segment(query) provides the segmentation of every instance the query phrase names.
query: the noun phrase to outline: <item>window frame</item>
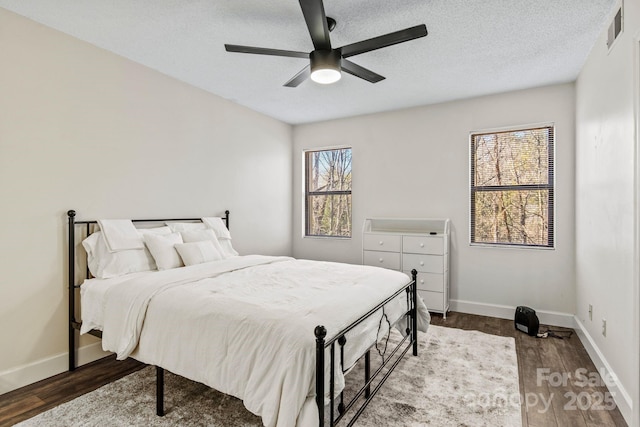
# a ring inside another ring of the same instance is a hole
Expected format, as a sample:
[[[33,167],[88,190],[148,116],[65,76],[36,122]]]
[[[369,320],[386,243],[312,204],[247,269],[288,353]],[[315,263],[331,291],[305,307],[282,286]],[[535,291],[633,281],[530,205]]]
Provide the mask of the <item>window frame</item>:
[[[353,146],[336,146],[312,148],[303,150],[303,178],[304,200],[303,213],[304,219],[303,238],[310,238],[333,239],[351,239],[353,236],[353,203],[351,204],[352,208],[350,213],[351,233],[349,236],[330,235],[320,234],[310,234],[310,198],[314,196],[349,195],[353,198],[352,194],[353,186],[351,190],[314,191],[309,191],[310,164],[309,163],[310,153],[328,151],[343,150],[350,149],[353,156]]]
[[[555,158],[556,134],[555,123],[542,123],[470,132],[469,137],[469,224],[469,246],[528,249],[554,250],[556,245],[555,211],[556,207],[555,194],[556,185]],[[523,132],[545,128],[549,130],[549,135],[547,159],[547,184],[534,184],[491,186],[475,186],[475,164],[474,160],[475,152],[475,137],[494,134],[504,133]],[[476,222],[475,201],[475,193],[486,191],[528,191],[541,189],[548,190],[547,217],[548,221],[547,228],[547,244],[532,244],[504,242],[475,242],[475,226]]]

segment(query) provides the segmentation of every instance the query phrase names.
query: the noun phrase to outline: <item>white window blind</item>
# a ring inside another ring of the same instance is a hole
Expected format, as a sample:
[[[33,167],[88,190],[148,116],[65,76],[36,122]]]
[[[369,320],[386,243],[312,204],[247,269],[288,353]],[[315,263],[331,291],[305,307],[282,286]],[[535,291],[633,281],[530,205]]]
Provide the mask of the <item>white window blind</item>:
[[[351,148],[342,148],[329,150],[309,151],[305,153],[305,236],[342,237],[351,237],[352,231],[352,213],[351,192],[352,188],[351,159]]]
[[[471,134],[471,152],[470,231],[472,244],[483,244],[554,248],[554,130],[553,126],[540,127],[499,132]]]

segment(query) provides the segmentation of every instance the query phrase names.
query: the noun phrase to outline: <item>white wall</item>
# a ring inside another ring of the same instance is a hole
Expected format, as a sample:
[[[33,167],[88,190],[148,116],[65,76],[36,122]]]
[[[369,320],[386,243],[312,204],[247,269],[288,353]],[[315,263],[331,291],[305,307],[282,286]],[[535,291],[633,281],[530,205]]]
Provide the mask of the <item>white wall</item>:
[[[0,8],[0,236],[0,393],[65,369],[67,325],[66,256],[66,210],[77,209],[78,219],[220,215],[228,208],[231,212],[231,229],[236,247],[240,252],[291,255],[291,127],[31,21]]]
[[[449,217],[452,221],[452,298],[466,307],[529,305],[543,312],[574,313],[638,411],[638,388],[637,262],[633,238],[638,236],[636,211],[634,109],[638,91],[633,78],[640,27],[640,4],[627,1],[624,33],[613,52],[608,55],[600,38],[576,84],[559,85],[399,111],[294,127],[271,119],[0,9],[0,233],[0,393],[65,369],[66,329],[65,211],[76,208],[80,218],[214,215],[230,208],[235,245],[242,253],[292,254],[297,257],[361,263],[361,225],[366,217]],[[470,247],[468,243],[468,136],[471,131],[540,123],[556,123],[556,250],[524,250]],[[345,240],[303,238],[302,150],[337,145],[353,146],[353,239]],[[600,335],[600,319],[608,321],[607,338]],[[594,305],[594,321],[588,321],[587,304]]]
[[[293,252],[295,257],[361,263],[361,229],[365,217],[450,217],[452,224],[451,267],[451,296],[459,306],[485,313],[505,313],[513,317],[513,308],[518,305],[528,305],[538,310],[574,314],[574,127],[574,84],[565,84],[436,105],[294,127],[294,165]],[[556,125],[556,250],[534,250],[476,247],[469,246],[469,132],[480,130],[552,122]],[[302,150],[333,145],[353,146],[353,238],[348,240],[303,238],[303,198]]]
[[[606,32],[599,38],[578,78],[576,86],[576,147],[576,317],[605,362],[619,379],[626,397],[634,402],[636,417],[638,412],[638,363],[638,277],[634,275],[639,255],[634,248],[634,239],[637,235],[637,209],[638,187],[634,185],[634,173],[638,172],[635,119],[640,71],[637,67],[640,32],[640,4],[636,1],[625,1],[624,31],[609,54],[605,43]],[[607,337],[601,334],[602,318],[607,320]],[[588,316],[588,304],[593,304],[593,321]],[[625,414],[628,420],[630,410],[627,406]]]

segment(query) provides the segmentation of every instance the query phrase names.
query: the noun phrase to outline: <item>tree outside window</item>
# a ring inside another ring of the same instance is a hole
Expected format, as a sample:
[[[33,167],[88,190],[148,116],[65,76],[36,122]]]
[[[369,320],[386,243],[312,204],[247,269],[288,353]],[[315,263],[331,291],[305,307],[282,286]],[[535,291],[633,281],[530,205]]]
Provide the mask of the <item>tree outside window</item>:
[[[471,134],[471,243],[540,247],[554,247],[554,130],[552,126],[502,132]]]
[[[305,200],[306,236],[343,237],[351,237],[352,229],[351,217],[352,213],[352,205],[351,192],[352,188],[351,157],[351,148],[341,148],[328,150],[310,151],[305,152],[305,169],[306,195]]]

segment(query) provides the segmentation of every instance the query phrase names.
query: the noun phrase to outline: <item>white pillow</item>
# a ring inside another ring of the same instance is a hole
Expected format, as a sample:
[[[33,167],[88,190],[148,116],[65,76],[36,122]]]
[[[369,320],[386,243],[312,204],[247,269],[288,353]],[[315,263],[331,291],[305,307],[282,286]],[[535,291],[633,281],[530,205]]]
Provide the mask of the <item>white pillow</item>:
[[[147,228],[143,228],[137,229],[138,233],[142,235],[143,236],[147,234],[157,234],[164,235],[171,234],[172,230],[167,226],[163,226],[161,227]]]
[[[230,233],[227,227],[223,221],[221,217],[206,217],[202,218],[202,222],[209,228],[213,230],[219,239],[231,239]]]
[[[94,277],[99,278],[108,278],[120,276],[131,273],[155,270],[156,266],[153,258],[147,248],[126,250],[111,253],[107,247],[101,230],[92,234],[83,240],[82,244],[87,254],[87,259],[89,270]]]
[[[183,243],[180,233],[163,234],[146,233],[143,237],[146,244],[159,270],[163,270],[181,267],[184,266],[183,262],[175,248],[173,245]]]
[[[199,230],[189,230],[180,232],[184,243],[187,243],[203,241],[212,241],[213,244],[217,251],[221,254],[223,258],[226,258],[226,252],[217,238],[213,230],[209,229],[205,229]]]
[[[220,217],[206,217],[202,219],[203,223],[209,228],[213,230],[222,248],[223,253],[226,257],[235,256],[239,255],[237,251],[232,247],[231,239],[231,235],[228,229]]]
[[[188,243],[176,244],[175,247],[186,266],[224,259],[222,255],[215,247],[212,241],[208,240]]]
[[[226,255],[224,256],[227,258],[231,256],[238,256],[239,254],[232,246],[231,240],[229,239],[219,239],[219,243],[222,248],[222,253]]]
[[[166,222],[165,224],[170,228],[172,232],[180,232],[190,230],[203,230],[207,228],[205,224],[201,222]]]

